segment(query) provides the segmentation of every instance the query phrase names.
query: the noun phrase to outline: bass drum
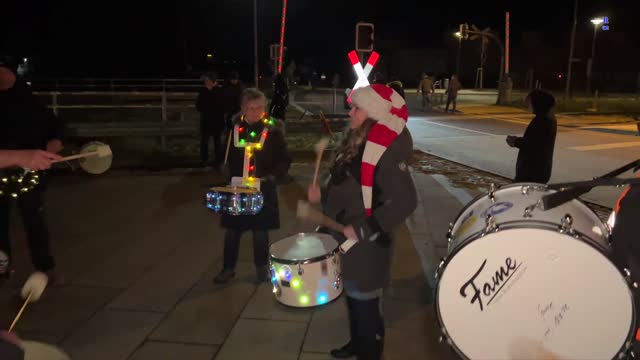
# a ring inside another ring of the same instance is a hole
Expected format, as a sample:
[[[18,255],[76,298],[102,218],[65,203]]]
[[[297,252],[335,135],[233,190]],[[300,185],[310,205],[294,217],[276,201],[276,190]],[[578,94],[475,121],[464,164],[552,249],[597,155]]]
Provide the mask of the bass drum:
[[[582,201],[574,200],[545,212],[539,205],[543,196],[554,192],[542,184],[509,184],[476,198],[460,214],[450,230],[448,256],[437,269],[436,310],[444,340],[464,359],[513,359],[554,357],[560,359],[613,359],[628,354],[635,330],[635,305],[629,282],[609,259],[608,228]]]

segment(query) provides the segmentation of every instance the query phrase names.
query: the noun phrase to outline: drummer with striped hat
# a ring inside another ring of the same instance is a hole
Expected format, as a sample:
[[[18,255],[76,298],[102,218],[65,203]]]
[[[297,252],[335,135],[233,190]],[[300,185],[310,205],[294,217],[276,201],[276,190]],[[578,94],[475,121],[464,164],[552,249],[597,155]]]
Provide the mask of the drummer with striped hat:
[[[318,186],[310,186],[308,193],[310,202],[318,202],[322,199],[324,213],[346,227],[342,234],[333,234],[341,244],[341,266],[349,313],[351,341],[342,347],[331,351],[331,355],[336,358],[380,359],[384,343],[384,325],[381,308],[382,291],[389,279],[393,244],[393,232],[413,212],[417,205],[416,192],[407,164],[412,152],[412,139],[406,125],[408,113],[405,101],[398,93],[386,85],[375,84],[355,90],[352,96],[352,108],[350,112],[351,126],[338,149],[330,171],[330,175],[322,192]]]

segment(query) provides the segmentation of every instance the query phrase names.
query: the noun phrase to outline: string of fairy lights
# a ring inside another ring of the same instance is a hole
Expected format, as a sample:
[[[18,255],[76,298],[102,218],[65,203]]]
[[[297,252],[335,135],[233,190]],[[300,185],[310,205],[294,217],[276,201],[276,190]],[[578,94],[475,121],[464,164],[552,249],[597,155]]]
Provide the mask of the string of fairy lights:
[[[13,198],[17,198],[22,194],[34,189],[39,183],[40,178],[38,172],[30,170],[20,169],[18,171],[6,172],[2,175],[0,175],[0,197],[9,196]]]

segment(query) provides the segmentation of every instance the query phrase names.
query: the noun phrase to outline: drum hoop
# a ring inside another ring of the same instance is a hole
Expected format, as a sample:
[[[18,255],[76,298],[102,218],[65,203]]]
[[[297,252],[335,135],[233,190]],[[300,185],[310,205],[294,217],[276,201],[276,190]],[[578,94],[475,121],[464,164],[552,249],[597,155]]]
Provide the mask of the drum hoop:
[[[507,230],[523,228],[532,228],[557,232],[560,225],[549,221],[535,220],[512,220],[501,223],[495,223],[499,230],[495,230],[489,233],[484,233],[484,231],[479,231],[471,234],[461,241],[456,247],[457,248],[487,235],[504,230]],[[598,248],[602,253],[606,255],[610,254],[611,249],[601,244],[591,237],[574,228],[572,235],[566,234],[566,235],[591,244]],[[610,236],[606,236],[607,242]],[[530,226],[520,226],[526,224]],[[456,251],[449,255],[453,255]]]
[[[339,244],[335,249],[330,252],[326,254],[306,259],[283,259],[276,256],[270,253],[270,259],[272,262],[276,262],[280,264],[289,265],[304,265],[308,264],[322,261],[330,258],[336,255],[339,251]]]
[[[433,302],[436,314],[436,318],[442,335],[447,341],[447,344],[464,360],[470,360],[456,344],[454,340],[449,335],[441,315],[438,297],[441,279],[442,274],[453,257],[470,243],[487,235],[481,232],[477,232],[461,242],[453,251],[444,258],[436,269],[438,275],[435,279],[434,294]],[[636,316],[637,311],[636,307],[635,296],[630,285],[627,280],[627,288],[631,301],[631,314],[632,316],[627,338],[622,344],[620,348],[611,359],[617,359],[620,354],[627,354],[632,348],[632,343],[637,325]],[[624,278],[623,274],[613,262],[608,254],[601,249],[601,245],[575,229],[573,235],[566,235],[585,242],[600,252],[620,274]],[[507,229],[521,228],[523,227],[514,225],[523,223],[521,221],[512,221],[499,224],[500,230],[504,230],[506,224]],[[549,222],[537,221],[528,221],[529,224],[533,223],[537,225],[543,224],[554,225],[556,233],[558,225]],[[548,226],[535,226],[534,228],[539,229],[550,230]]]

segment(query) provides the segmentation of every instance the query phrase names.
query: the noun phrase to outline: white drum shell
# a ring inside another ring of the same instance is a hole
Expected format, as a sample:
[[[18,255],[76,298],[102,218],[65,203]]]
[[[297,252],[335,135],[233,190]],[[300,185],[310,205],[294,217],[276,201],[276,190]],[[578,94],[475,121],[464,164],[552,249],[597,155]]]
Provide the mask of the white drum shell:
[[[312,307],[325,304],[334,300],[340,296],[343,290],[341,280],[341,274],[338,243],[330,235],[317,233],[300,233],[293,237],[298,239],[291,243],[292,238],[283,239],[273,244],[270,249],[271,276],[275,299],[285,305],[295,307]],[[283,253],[282,248],[291,248],[289,254]],[[308,256],[304,256],[305,250],[299,246],[308,248]]]
[[[544,212],[540,207],[535,206],[544,195],[553,194],[555,190],[548,190],[545,185],[532,183],[509,184],[496,190],[493,200],[489,194],[482,195],[471,201],[462,211],[456,220],[450,232],[449,252],[467,240],[482,233],[487,226],[486,219],[487,215],[491,215],[498,226],[520,222],[526,223],[530,226],[546,226],[553,227],[561,225],[563,217],[568,214],[572,219],[572,229],[594,241],[601,246],[603,250],[608,250],[609,229],[588,206],[576,199]],[[532,207],[529,218],[525,217],[526,207]]]

